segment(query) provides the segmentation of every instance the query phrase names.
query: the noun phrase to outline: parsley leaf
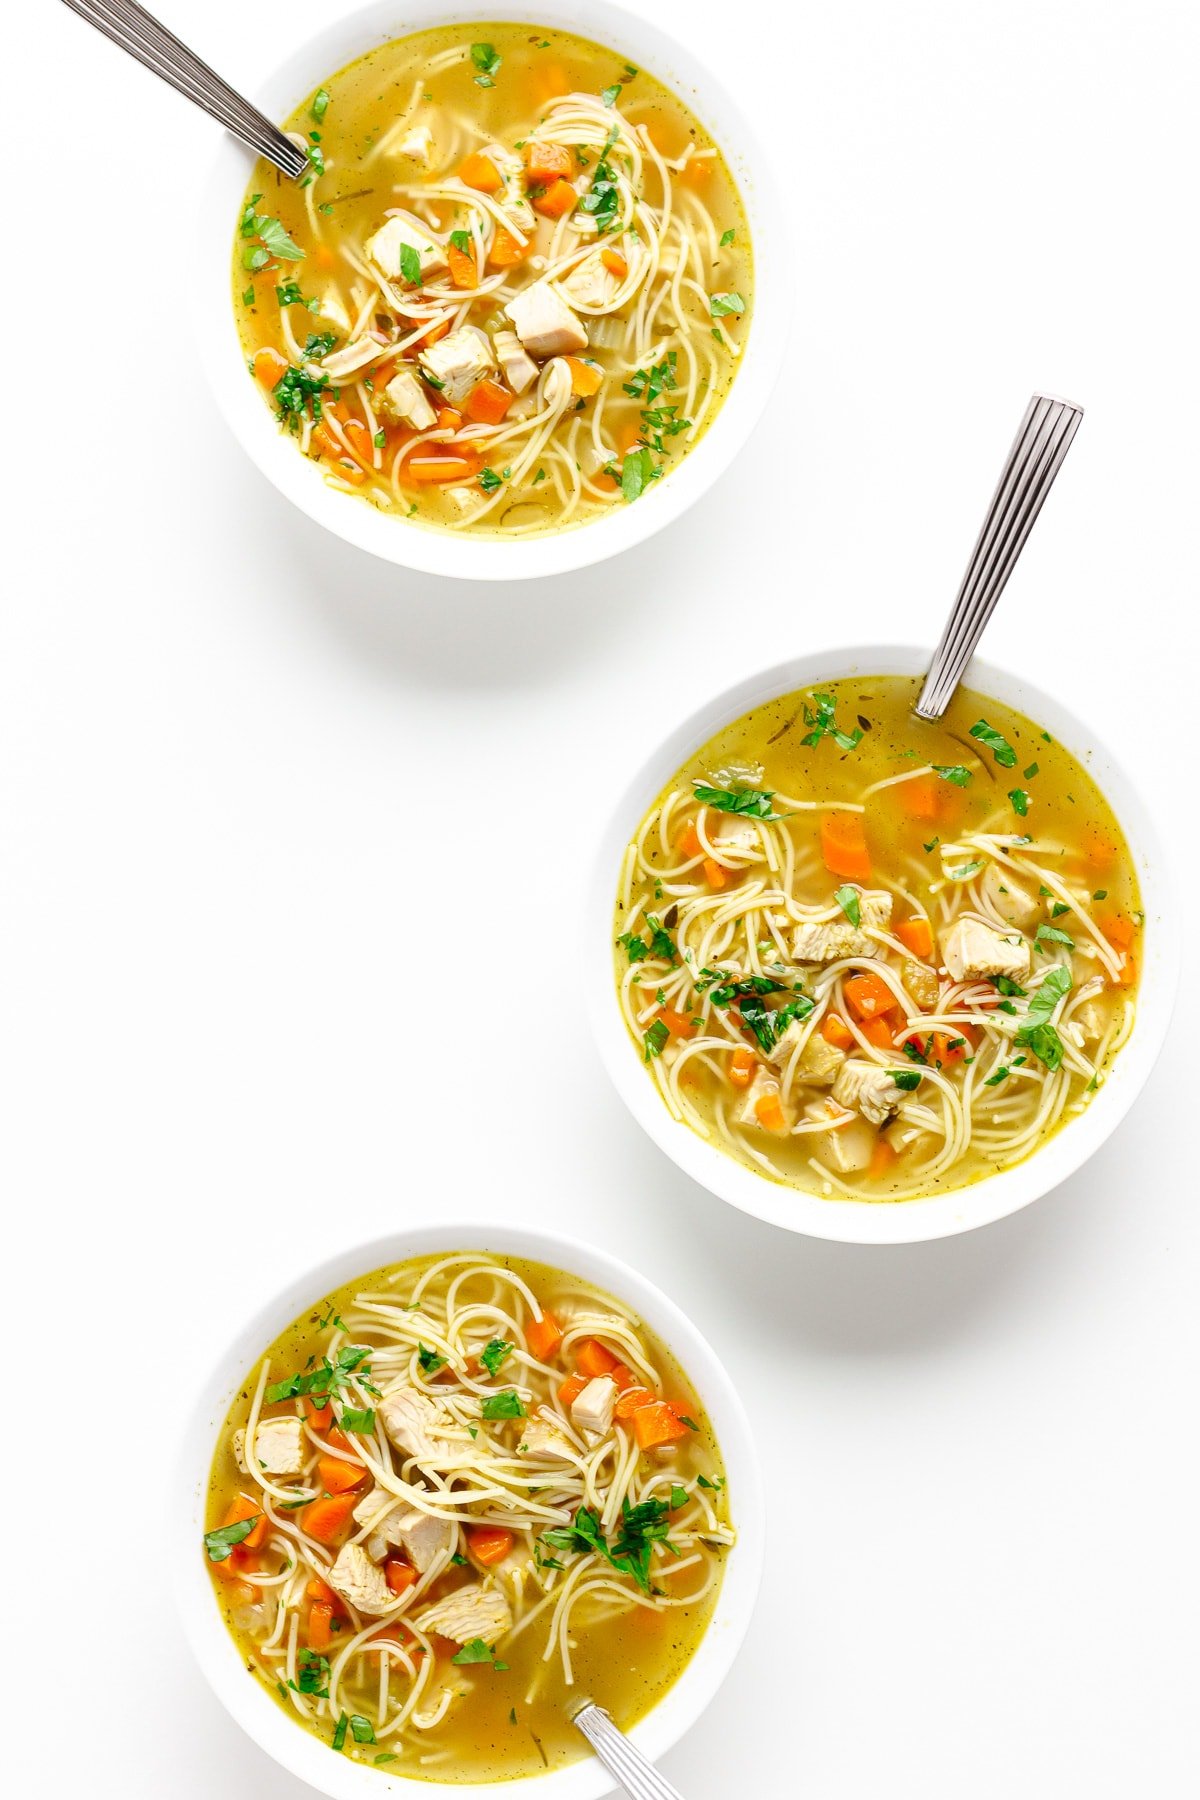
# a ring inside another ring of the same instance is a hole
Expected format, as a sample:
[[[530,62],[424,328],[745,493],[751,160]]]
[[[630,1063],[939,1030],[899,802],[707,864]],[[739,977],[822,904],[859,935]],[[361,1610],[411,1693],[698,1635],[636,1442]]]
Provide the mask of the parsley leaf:
[[[630,1576],[644,1592],[650,1592],[649,1568],[653,1544],[662,1540],[671,1549],[667,1536],[670,1507],[656,1497],[632,1507],[627,1497],[624,1502],[618,1535],[610,1546],[601,1530],[599,1516],[593,1508],[580,1507],[570,1527],[543,1533],[543,1540],[550,1548],[577,1554],[598,1553],[615,1569]]]
[[[334,1364],[325,1358],[314,1368],[294,1374],[278,1383],[269,1385],[265,1392],[265,1400],[271,1404],[285,1399],[308,1395],[322,1400],[346,1386],[352,1376],[363,1382],[370,1374],[371,1347],[346,1345],[339,1350]]]
[[[934,772],[940,777],[960,787],[966,787],[972,778],[970,769],[962,765],[933,765]]]
[[[371,1435],[375,1429],[375,1409],[359,1409],[343,1408],[338,1421],[339,1426],[343,1431],[358,1434]]]
[[[619,128],[614,125],[610,130],[596,164],[590,188],[579,200],[579,211],[595,218],[598,233],[602,235],[614,227],[619,213],[620,199],[616,175],[607,158],[619,136]]]
[[[447,1363],[445,1357],[427,1348],[424,1344],[419,1342],[418,1347],[418,1358],[420,1367],[423,1373],[428,1376],[435,1374]]]
[[[847,752],[854,750],[863,737],[863,730],[857,727],[849,734],[842,731],[836,726],[836,704],[831,695],[824,693],[814,693],[812,707],[804,703],[804,722],[812,728],[802,739],[804,746],[814,746],[827,736],[832,738],[839,748]]]
[[[726,813],[772,821],[783,816],[772,811],[773,792],[741,787],[729,788],[716,788],[694,780],[695,799],[701,804]]]
[[[860,894],[858,889],[848,884],[839,888],[835,894],[835,900],[852,926],[858,928],[861,924],[861,913]]]
[[[1057,1005],[1071,989],[1072,984],[1070,972],[1061,964],[1049,969],[1041,984],[1029,999],[1025,1024],[1017,1031],[1015,1041],[1031,1050],[1052,1071],[1060,1067],[1065,1049],[1057,1030],[1049,1021]]]
[[[616,83],[602,91],[600,97],[604,105],[609,108],[613,107],[621,93],[621,83]]]
[[[995,760],[999,766],[1007,768],[1014,767],[1017,761],[1017,753],[1000,732],[988,724],[982,717],[970,730],[970,735],[991,749]]]
[[[734,228],[726,228],[719,241],[719,247],[723,248],[732,244],[735,240],[736,233]]]
[[[316,93],[309,108],[310,116],[319,123],[323,120],[329,105],[330,99],[329,91],[321,87]]]
[[[256,1513],[250,1517],[208,1532],[204,1534],[204,1543],[210,1563],[219,1563],[226,1560],[234,1547],[248,1537],[263,1515]]]
[[[1041,949],[1048,943],[1061,944],[1072,950],[1075,948],[1074,939],[1060,928],[1040,922],[1035,937],[1035,947]]]
[[[470,233],[465,230],[460,229],[450,232],[450,244],[462,253],[470,253],[472,248],[472,241]]]
[[[500,1367],[513,1352],[514,1346],[511,1342],[499,1339],[492,1339],[480,1355],[480,1362],[490,1375],[495,1377]]]
[[[1016,813],[1023,817],[1028,814],[1029,796],[1026,790],[1018,788],[1009,791],[1009,798]]]
[[[487,1420],[502,1420],[523,1418],[527,1416],[526,1410],[518,1395],[511,1389],[499,1394],[486,1396],[483,1401],[481,1409],[483,1418]]]
[[[644,1033],[644,1059],[647,1063],[660,1056],[669,1039],[670,1033],[669,1028],[663,1020],[657,1018]]]
[[[405,282],[419,287],[422,280],[420,256],[416,248],[408,243],[403,243],[400,250],[400,273]]]
[[[489,88],[495,85],[494,77],[501,66],[502,60],[491,43],[472,43],[470,52],[472,63],[480,72],[475,78],[476,84],[484,88]]]
[[[458,1666],[465,1666],[485,1664],[500,1672],[506,1671],[509,1665],[496,1659],[493,1648],[478,1637],[464,1644],[451,1659],[452,1663]]]
[[[362,1744],[374,1744],[376,1740],[373,1727],[368,1719],[361,1715],[351,1715],[349,1721],[350,1732],[356,1742]]]
[[[631,503],[642,495],[650,483],[662,474],[661,467],[654,464],[650,450],[645,447],[628,450],[622,459],[620,482],[622,495],[626,503]]]
[[[739,315],[745,312],[745,301],[738,292],[728,292],[710,295],[710,310],[712,317],[717,318],[729,315]]]
[[[919,1085],[922,1079],[921,1070],[915,1069],[889,1070],[893,1081],[897,1087],[905,1091],[914,1091]]]

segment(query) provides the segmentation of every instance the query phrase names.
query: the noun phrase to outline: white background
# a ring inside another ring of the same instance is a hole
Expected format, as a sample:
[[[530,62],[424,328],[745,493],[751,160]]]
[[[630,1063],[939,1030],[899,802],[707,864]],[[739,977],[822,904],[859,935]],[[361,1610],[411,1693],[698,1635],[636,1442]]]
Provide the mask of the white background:
[[[569,580],[491,591],[407,576],[320,534],[267,486],[228,438],[199,382],[188,304],[192,199],[215,129],[59,7],[25,9],[5,91],[7,573],[1,670],[3,1187],[8,1206],[6,1341],[8,1728],[28,1793],[298,1800],[303,1793],[223,1716],[180,1641],[158,1542],[164,1450],[199,1373],[246,1310],[332,1245],[444,1211],[563,1225],[633,1260],[691,1311],[730,1363],[759,1431],[774,1505],[767,1581],[745,1654],[715,1707],[665,1764],[688,1800],[802,1794],[826,1800],[1179,1796],[1196,1792],[1196,1434],[1198,1207],[1193,966],[1157,1076],[1123,1128],[1087,1169],[1023,1216],[957,1241],[877,1252],[795,1239],[730,1212],[675,1171],[628,1121],[598,1067],[573,970],[579,888],[610,792],[686,703],[791,649],[937,634],[1008,440],[1035,385],[1081,399],[1089,416],[986,644],[1093,719],[1160,803],[1182,884],[1196,881],[1196,9],[1190,0],[833,0],[803,7],[668,0],[660,19],[704,41],[754,108],[785,173],[801,278],[799,327],[780,389],[750,449],[705,506],[635,554]],[[169,22],[236,82],[252,87],[290,38],[328,16],[320,1],[160,0]]]

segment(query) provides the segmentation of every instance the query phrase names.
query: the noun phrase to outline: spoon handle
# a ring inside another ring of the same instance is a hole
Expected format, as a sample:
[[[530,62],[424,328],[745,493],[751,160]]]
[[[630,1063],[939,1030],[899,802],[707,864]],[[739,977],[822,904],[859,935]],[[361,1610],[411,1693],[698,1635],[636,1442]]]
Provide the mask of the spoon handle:
[[[919,717],[933,721],[944,713],[990,618],[1083,418],[1083,409],[1065,400],[1034,394],[1003,469],[952,610],[914,710]]]
[[[298,179],[308,165],[308,156],[256,107],[240,95],[135,0],[64,0],[71,10],[210,115],[255,152],[267,158],[290,179]]]
[[[653,1766],[614,1723],[607,1712],[592,1702],[587,1702],[573,1716],[573,1722],[587,1739],[600,1762],[622,1787],[631,1800],[683,1800],[677,1791]]]

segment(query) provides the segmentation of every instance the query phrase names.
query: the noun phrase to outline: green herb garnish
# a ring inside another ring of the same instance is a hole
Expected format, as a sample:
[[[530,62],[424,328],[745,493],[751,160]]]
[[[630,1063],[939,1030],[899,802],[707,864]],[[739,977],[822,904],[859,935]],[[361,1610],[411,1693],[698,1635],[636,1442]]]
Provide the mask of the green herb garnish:
[[[986,720],[981,718],[970,730],[970,735],[991,749],[997,765],[1006,768],[1014,767],[1017,761],[1017,753],[1000,732],[988,724]]]
[[[844,885],[836,891],[834,898],[852,926],[858,928],[861,924],[861,897],[858,889],[850,885]]]
[[[502,1420],[523,1418],[527,1416],[526,1410],[516,1391],[508,1390],[499,1394],[486,1396],[481,1407],[482,1417],[487,1420]]]

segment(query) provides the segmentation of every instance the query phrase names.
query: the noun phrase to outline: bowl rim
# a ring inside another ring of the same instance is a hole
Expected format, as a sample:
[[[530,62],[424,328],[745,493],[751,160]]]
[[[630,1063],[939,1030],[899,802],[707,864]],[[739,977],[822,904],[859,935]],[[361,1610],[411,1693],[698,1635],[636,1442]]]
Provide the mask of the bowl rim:
[[[234,1396],[263,1350],[289,1323],[331,1291],[382,1266],[432,1254],[469,1250],[541,1262],[584,1278],[632,1306],[673,1353],[697,1388],[721,1449],[739,1538],[727,1555],[716,1611],[696,1651],[665,1695],[628,1735],[652,1761],[664,1755],[707,1709],[737,1656],[755,1607],[765,1549],[765,1494],[757,1449],[746,1409],[718,1354],[683,1309],[658,1287],[611,1253],[570,1235],[535,1226],[500,1224],[461,1215],[433,1225],[402,1227],[338,1250],[294,1276],[241,1325],[212,1361],[178,1438],[168,1506],[169,1559],[176,1604],[189,1646],[214,1692],[243,1730],[274,1760],[333,1800],[380,1800],[382,1772],[340,1756],[288,1717],[257,1681],[249,1678],[215,1600],[213,1585],[199,1550],[205,1495],[218,1434]],[[600,1800],[615,1784],[594,1757],[532,1777],[470,1783],[424,1781],[388,1772],[391,1789],[418,1798],[470,1794],[473,1800],[504,1800],[531,1779],[547,1800]]]
[[[431,28],[476,22],[529,23],[590,38],[633,60],[675,91],[712,132],[737,185],[750,228],[754,265],[754,308],[741,364],[726,399],[693,450],[641,500],[585,525],[514,543],[409,524],[327,486],[317,469],[281,434],[246,371],[235,322],[231,263],[234,223],[255,162],[253,155],[229,136],[222,139],[197,199],[201,245],[192,303],[201,362],[219,411],[252,463],[301,511],[338,537],[386,561],[420,573],[491,582],[536,579],[586,567],[633,548],[680,517],[722,476],[760,420],[783,366],[794,301],[790,250],[772,221],[783,217],[772,163],[753,123],[703,54],[615,0],[499,0],[482,11],[441,0],[419,0],[400,20],[388,0],[367,0],[301,40],[253,89],[251,98],[270,116],[285,117],[309,90],[378,43]]]
[[[1102,738],[1071,707],[1007,667],[976,656],[963,676],[963,685],[1014,707],[1053,733],[1091,773],[1121,823],[1136,863],[1145,915],[1145,947],[1134,1030],[1088,1108],[1022,1162],[950,1193],[894,1204],[823,1198],[760,1176],[671,1117],[641,1066],[620,1011],[613,971],[613,920],[621,855],[641,817],[665,784],[713,734],[752,708],[825,679],[922,674],[930,652],[916,645],[882,644],[822,649],[793,656],[707,694],[645,757],[625,785],[600,837],[585,908],[585,985],[593,1034],[608,1075],[635,1119],[669,1159],[717,1197],[765,1222],[812,1237],[849,1243],[886,1244],[921,1242],[958,1234],[1001,1219],[1032,1203],[1080,1168],[1124,1118],[1150,1074],[1167,1034],[1177,986],[1179,935],[1168,866],[1152,801],[1131,782]]]

